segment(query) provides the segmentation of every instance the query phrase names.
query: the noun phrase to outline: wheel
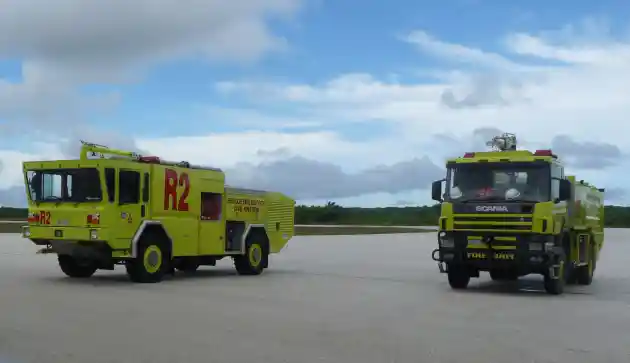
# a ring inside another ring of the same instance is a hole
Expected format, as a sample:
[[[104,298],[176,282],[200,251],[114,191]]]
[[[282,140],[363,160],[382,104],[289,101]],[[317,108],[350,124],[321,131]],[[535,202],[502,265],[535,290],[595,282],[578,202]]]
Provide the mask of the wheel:
[[[169,252],[165,247],[166,243],[159,238],[149,236],[142,238],[138,245],[137,255],[134,259],[127,261],[125,266],[129,277],[131,281],[141,283],[154,283],[162,281],[165,274],[169,270],[168,266],[170,261],[170,256]]]
[[[583,285],[589,285],[592,283],[593,279],[596,262],[595,253],[595,248],[592,244],[589,253],[589,260],[587,266],[581,266],[577,269],[576,274],[576,280],[578,284]]]
[[[97,265],[93,261],[87,260],[83,260],[77,259],[69,255],[58,255],[58,262],[61,269],[67,276],[74,278],[86,278],[90,277],[94,274],[97,269]]]
[[[560,259],[559,263],[560,265],[558,273],[558,279],[552,279],[547,271],[544,276],[544,287],[546,292],[553,295],[559,295],[563,293],[567,277],[567,273],[566,258],[564,254],[563,254]]]
[[[449,265],[448,268],[448,282],[452,289],[466,289],[470,281],[470,275],[468,271],[465,267],[456,265]]]
[[[250,234],[246,241],[246,251],[244,255],[234,256],[234,265],[239,275],[260,275],[268,263],[268,245],[266,235],[259,232]]]

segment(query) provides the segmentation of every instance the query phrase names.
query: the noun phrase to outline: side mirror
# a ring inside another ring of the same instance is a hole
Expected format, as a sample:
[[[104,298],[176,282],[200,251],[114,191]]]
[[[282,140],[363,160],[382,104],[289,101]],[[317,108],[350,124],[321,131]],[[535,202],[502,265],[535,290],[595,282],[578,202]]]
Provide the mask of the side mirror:
[[[570,181],[565,179],[560,179],[559,194],[559,201],[567,201],[571,199],[571,191],[572,187]]]
[[[439,202],[442,202],[442,184],[444,180],[442,179],[443,180],[434,181],[432,184],[432,199]]]

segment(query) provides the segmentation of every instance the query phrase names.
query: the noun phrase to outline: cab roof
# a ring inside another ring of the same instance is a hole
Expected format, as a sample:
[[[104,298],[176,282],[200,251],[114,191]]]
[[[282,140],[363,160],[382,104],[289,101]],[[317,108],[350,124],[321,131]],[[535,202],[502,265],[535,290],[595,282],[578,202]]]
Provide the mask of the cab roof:
[[[494,151],[472,152],[466,152],[463,156],[454,158],[449,158],[446,163],[468,163],[491,162],[544,162],[561,164],[557,156],[550,150],[537,150],[533,152],[526,150],[511,150],[509,151]]]

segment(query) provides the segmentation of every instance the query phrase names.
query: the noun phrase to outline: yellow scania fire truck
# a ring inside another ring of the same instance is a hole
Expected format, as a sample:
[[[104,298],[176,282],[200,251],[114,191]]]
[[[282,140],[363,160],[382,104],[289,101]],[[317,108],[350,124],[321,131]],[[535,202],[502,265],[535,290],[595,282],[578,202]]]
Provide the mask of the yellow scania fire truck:
[[[564,166],[551,150],[516,150],[516,135],[507,133],[493,138],[487,145],[493,147],[493,151],[471,152],[447,161],[446,178],[432,183],[432,198],[441,203],[441,215],[439,219],[438,248],[432,252],[441,272],[447,274],[450,286],[455,289],[462,289],[468,286],[471,277],[479,277],[480,271],[488,271],[493,280],[513,280],[528,274],[540,274],[544,276],[544,289],[551,294],[563,294],[565,284],[576,283],[586,285],[591,284],[604,239],[604,191],[572,176],[565,175]]]
[[[29,206],[28,225],[24,226],[22,235],[37,245],[46,246],[40,251],[57,254],[59,266],[66,275],[77,278],[90,277],[97,269],[113,270],[115,265],[124,265],[131,281],[138,282],[160,282],[166,273],[172,273],[176,270],[193,272],[201,265],[215,265],[216,261],[226,257],[233,258],[236,271],[244,275],[258,275],[267,267],[269,254],[280,252],[294,234],[294,200],[282,193],[230,187],[225,185],[225,174],[221,169],[195,165],[185,162],[169,162],[154,156],[143,156],[133,152],[114,149],[82,141],[80,158],[74,160],[34,161],[22,163]]]

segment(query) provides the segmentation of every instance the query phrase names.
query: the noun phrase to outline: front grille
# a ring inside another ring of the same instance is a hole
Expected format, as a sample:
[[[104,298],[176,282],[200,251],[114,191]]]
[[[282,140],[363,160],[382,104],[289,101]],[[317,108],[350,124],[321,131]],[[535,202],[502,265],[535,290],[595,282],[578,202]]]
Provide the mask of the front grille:
[[[475,231],[479,230],[492,231],[532,231],[532,215],[503,216],[490,215],[489,214],[472,216],[468,215],[464,216],[454,215],[454,230],[470,230]]]

